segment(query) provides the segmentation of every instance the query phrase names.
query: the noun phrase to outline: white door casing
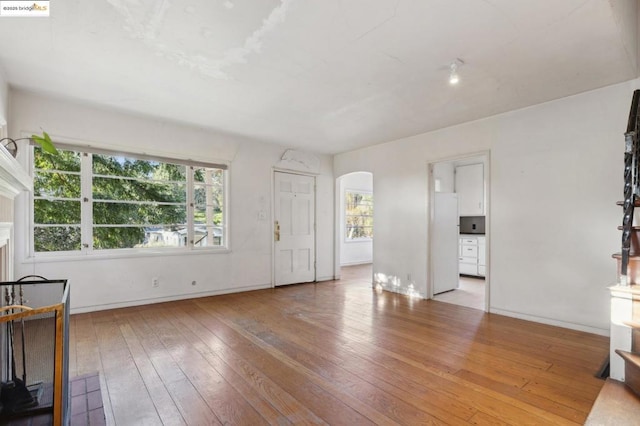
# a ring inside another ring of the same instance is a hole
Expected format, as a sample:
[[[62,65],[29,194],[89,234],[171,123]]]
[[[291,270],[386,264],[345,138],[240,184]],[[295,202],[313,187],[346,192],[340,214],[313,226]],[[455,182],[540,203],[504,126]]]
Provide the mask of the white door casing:
[[[282,285],[315,281],[315,178],[311,176],[279,172],[275,172],[274,179],[274,220],[275,286]]]

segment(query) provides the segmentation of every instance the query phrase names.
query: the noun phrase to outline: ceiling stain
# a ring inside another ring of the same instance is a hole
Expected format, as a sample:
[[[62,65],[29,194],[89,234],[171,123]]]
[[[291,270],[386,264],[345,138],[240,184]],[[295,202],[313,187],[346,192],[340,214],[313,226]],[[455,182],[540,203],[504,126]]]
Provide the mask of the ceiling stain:
[[[245,38],[244,42],[238,46],[226,49],[222,54],[214,58],[201,53],[194,53],[186,52],[181,47],[164,43],[160,34],[167,12],[171,7],[170,0],[142,2],[135,0],[107,0],[124,19],[124,28],[132,38],[141,40],[147,45],[155,50],[156,55],[163,57],[170,61],[206,76],[217,79],[226,80],[231,78],[227,70],[234,65],[247,63],[249,55],[259,54],[265,37],[285,21],[289,7],[296,0],[280,0],[279,4],[271,10],[267,17],[261,21],[261,25]],[[188,15],[197,14],[197,9],[193,6],[187,6],[184,10]],[[222,4],[229,11],[234,8],[234,3],[228,0]],[[210,38],[212,34],[211,30],[204,28],[201,33],[205,38]]]

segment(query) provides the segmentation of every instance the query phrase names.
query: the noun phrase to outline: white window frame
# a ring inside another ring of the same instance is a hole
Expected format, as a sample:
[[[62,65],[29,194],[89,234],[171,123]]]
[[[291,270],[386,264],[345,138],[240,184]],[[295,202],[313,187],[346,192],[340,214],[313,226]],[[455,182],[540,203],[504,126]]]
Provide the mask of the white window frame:
[[[81,225],[82,245],[80,250],[45,252],[36,252],[34,236],[35,220],[35,191],[30,191],[28,199],[29,220],[27,230],[29,235],[27,256],[31,258],[46,259],[81,257],[93,257],[146,256],[195,253],[226,253],[230,251],[229,230],[229,187],[230,165],[226,163],[211,163],[184,159],[155,156],[133,152],[125,152],[79,145],[66,144],[55,142],[57,148],[81,152],[81,200],[84,194],[88,194],[88,202],[81,202]],[[91,156],[84,153],[100,154],[156,161],[173,164],[184,165],[187,169],[185,185],[186,185],[187,245],[180,247],[126,248],[93,250],[93,214],[92,171]],[[222,202],[223,222],[220,226],[222,230],[222,245],[199,247],[194,246],[194,185],[193,168],[212,168],[223,169],[223,191]],[[34,165],[35,155],[34,146],[30,145],[27,150],[28,154],[27,159],[30,176],[35,177],[35,170]]]
[[[344,242],[347,243],[368,242],[374,239],[371,237],[367,237],[347,238],[346,232],[348,227],[347,220],[348,215],[347,214],[347,203],[346,199],[348,193],[360,194],[365,195],[369,195],[373,196],[373,192],[364,190],[352,189],[344,189],[343,201],[344,205],[343,214],[344,227],[343,238]]]

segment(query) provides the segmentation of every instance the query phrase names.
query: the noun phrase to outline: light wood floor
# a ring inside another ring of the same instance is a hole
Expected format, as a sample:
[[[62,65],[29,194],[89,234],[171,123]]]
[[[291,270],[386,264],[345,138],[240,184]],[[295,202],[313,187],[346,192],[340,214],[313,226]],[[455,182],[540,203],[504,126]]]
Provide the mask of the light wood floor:
[[[370,278],[354,269],[344,272],[342,281],[290,286],[274,289],[71,316],[71,376],[99,371],[108,423],[120,425],[291,424],[355,425],[360,424],[582,424],[604,382],[592,377],[608,353],[608,338],[514,319],[441,302],[421,300],[371,289]]]

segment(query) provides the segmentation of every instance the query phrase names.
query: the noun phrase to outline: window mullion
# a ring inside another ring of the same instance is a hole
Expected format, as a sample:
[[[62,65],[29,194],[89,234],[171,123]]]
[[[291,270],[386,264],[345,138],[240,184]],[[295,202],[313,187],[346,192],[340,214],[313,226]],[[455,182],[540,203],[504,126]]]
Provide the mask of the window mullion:
[[[230,207],[229,194],[230,189],[229,186],[229,173],[228,169],[222,172],[222,186],[223,190],[222,195],[222,200],[223,206],[222,210],[223,214],[222,219],[222,237],[221,244],[224,246],[229,247],[229,237],[230,229],[229,231],[230,216],[229,205]]]
[[[194,195],[195,191],[194,180],[194,166],[188,166],[186,175],[187,181],[186,189],[187,193],[186,195],[187,207],[187,244],[185,244],[186,249],[191,249],[194,247],[195,235],[194,225],[195,199]]]
[[[35,240],[35,189],[29,192],[29,256],[33,257],[36,253]],[[30,175],[35,180],[36,176],[35,165],[34,166],[35,158],[34,146],[27,146],[26,152],[28,153],[28,161],[29,167],[28,171]]]
[[[82,246],[82,252],[91,252],[93,249],[93,207],[92,184],[92,154],[87,153],[83,153],[81,157],[81,197],[82,201],[81,206],[81,224]]]
[[[205,201],[205,217],[206,222],[205,229],[207,233],[207,246],[213,246],[214,242],[214,232],[212,226],[214,222],[213,219],[213,207],[212,209],[213,201],[213,190],[212,186],[213,182],[211,169],[207,169],[205,175]]]

